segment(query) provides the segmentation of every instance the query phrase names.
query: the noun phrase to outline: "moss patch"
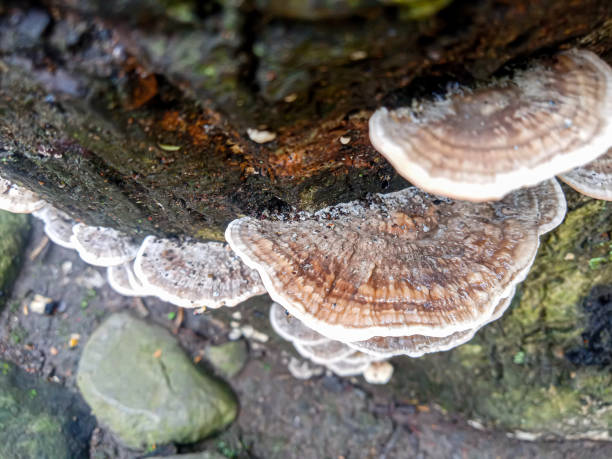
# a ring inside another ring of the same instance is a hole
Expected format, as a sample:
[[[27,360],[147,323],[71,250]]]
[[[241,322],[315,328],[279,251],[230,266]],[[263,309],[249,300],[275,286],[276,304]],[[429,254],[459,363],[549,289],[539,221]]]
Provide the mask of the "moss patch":
[[[24,245],[27,240],[29,229],[28,217],[26,215],[14,214],[0,210],[0,307],[3,306],[9,294],[14,280],[21,264],[21,253]]]
[[[0,361],[0,458],[10,458],[85,457],[88,449],[88,442],[95,423],[83,402],[70,392],[56,384],[48,383],[24,372],[11,363]]]

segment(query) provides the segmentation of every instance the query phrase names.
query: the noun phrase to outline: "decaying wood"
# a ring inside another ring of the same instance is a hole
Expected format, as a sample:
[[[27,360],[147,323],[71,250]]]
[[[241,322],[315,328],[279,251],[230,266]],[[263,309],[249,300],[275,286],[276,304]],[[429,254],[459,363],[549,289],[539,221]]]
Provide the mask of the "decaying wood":
[[[367,118],[377,106],[405,101],[414,94],[430,93],[448,82],[486,78],[505,64],[564,47],[579,46],[590,49],[612,62],[612,5],[608,0],[454,1],[437,13],[416,16],[404,2],[351,1],[322,2],[232,1],[218,2],[174,1],[167,4],[145,0],[46,0],[29,6],[20,1],[0,8],[0,175],[38,191],[42,197],[87,223],[114,226],[130,232],[191,235],[204,239],[220,239],[227,222],[241,215],[260,216],[289,208],[312,209],[364,196],[370,192],[391,191],[407,185],[368,143]],[[276,139],[256,144],[247,134],[248,128],[271,131]]]

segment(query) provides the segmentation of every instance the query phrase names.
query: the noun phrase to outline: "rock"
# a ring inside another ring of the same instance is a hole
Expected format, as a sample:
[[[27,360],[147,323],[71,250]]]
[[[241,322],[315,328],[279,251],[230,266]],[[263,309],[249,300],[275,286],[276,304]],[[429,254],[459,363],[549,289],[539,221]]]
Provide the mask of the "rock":
[[[28,239],[29,227],[28,216],[21,214],[14,214],[0,210],[0,308],[8,297],[14,280],[21,264],[21,254],[24,246]]]
[[[222,455],[219,453],[212,451],[204,451],[202,452],[192,453],[186,454],[167,456],[163,457],[165,459],[226,459],[226,456]],[[153,459],[161,459],[162,455],[150,458]]]
[[[220,345],[207,347],[205,356],[210,363],[225,377],[230,378],[238,374],[242,369],[246,363],[248,358],[248,351],[246,343],[243,339],[236,341],[231,341]]]
[[[51,458],[88,457],[88,442],[95,423],[84,402],[61,386],[43,381],[26,373],[10,363],[0,361],[0,458]]]
[[[398,397],[416,397],[420,400],[439,403],[449,411],[460,411],[488,427],[492,425],[519,433],[521,438],[549,435],[572,438],[609,439],[609,428],[612,423],[612,374],[610,370],[612,363],[612,245],[609,234],[612,229],[612,207],[610,203],[583,198],[565,188],[570,210],[563,224],[542,241],[536,261],[526,280],[520,285],[511,307],[500,320],[482,329],[472,341],[449,352],[440,353],[417,359],[395,359],[397,372],[390,383]]]
[[[77,384],[99,421],[107,425],[127,446],[137,448],[170,442],[185,443],[195,442],[224,427],[236,417],[237,402],[229,388],[222,383],[199,371],[191,362],[168,331],[159,326],[150,324],[125,313],[111,315],[92,335],[85,347],[79,365]]]

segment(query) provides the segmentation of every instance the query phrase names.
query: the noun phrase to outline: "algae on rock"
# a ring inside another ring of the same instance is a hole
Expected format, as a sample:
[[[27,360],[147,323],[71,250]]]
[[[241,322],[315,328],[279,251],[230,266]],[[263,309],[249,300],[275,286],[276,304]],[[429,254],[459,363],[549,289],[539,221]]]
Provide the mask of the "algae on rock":
[[[4,305],[12,286],[12,283],[16,277],[21,263],[21,254],[28,237],[29,227],[28,216],[20,214],[14,214],[0,210],[0,308]]]
[[[200,371],[193,364],[167,330],[135,318],[126,313],[119,313],[111,316],[93,333],[84,350],[79,365],[77,384],[99,421],[107,425],[127,446],[137,448],[172,442],[181,443],[195,442],[232,422],[237,412],[237,402],[231,390],[225,385]]]
[[[88,451],[89,438],[94,426],[94,421],[87,411],[85,404],[72,393],[59,385],[46,382],[28,374],[11,363],[0,361],[0,458],[51,458],[85,457]]]
[[[236,376],[245,366],[248,359],[248,349],[245,340],[238,340],[229,342],[219,345],[211,345],[207,347],[205,355],[207,359],[222,376],[229,378]]]

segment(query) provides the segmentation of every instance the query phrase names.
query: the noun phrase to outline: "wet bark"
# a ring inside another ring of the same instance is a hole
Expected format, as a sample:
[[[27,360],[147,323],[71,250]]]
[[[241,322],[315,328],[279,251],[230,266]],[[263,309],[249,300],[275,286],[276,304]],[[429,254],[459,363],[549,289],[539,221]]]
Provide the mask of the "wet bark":
[[[591,49],[612,63],[612,4],[608,0],[468,1],[327,1],[227,0],[219,2],[130,0],[45,0],[27,5],[20,1],[0,7],[0,174],[39,192],[44,198],[88,223],[112,226],[132,232],[190,235],[205,239],[221,239],[226,222],[243,214],[263,216],[292,208],[310,210],[360,197],[371,192],[391,191],[407,185],[368,143],[367,118],[380,104],[398,104],[417,94],[429,94],[450,82],[487,78],[506,64],[565,47],[578,46]],[[277,135],[273,141],[259,145],[248,138],[247,128],[267,129]]]

